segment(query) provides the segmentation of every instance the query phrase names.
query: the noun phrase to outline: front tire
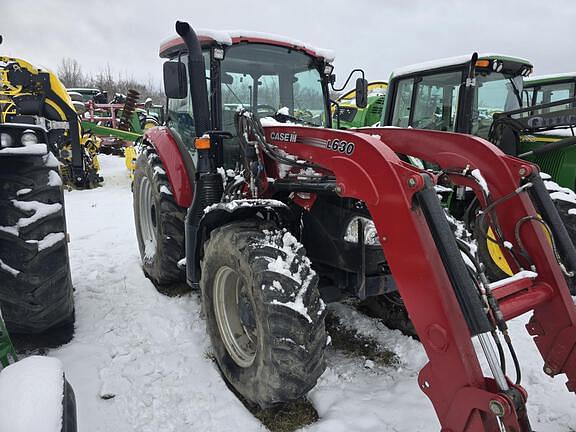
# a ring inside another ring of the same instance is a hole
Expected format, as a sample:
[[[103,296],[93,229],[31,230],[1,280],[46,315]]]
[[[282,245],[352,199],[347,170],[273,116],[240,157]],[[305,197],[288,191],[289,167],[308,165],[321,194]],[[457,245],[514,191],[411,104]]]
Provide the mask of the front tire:
[[[177,205],[171,187],[159,156],[155,152],[152,147],[147,146],[138,158],[134,175],[133,194],[133,203],[137,238],[144,271],[157,287],[166,287],[177,282],[184,280],[184,271],[177,263],[185,256],[184,223],[186,210]]]
[[[249,402],[263,408],[302,397],[314,386],[325,368],[324,353],[327,338],[324,323],[326,309],[317,289],[318,278],[312,269],[303,248],[289,232],[276,229],[273,225],[249,221],[229,224],[215,230],[206,245],[202,265],[201,285],[208,330],[212,343],[216,360],[226,380]]]
[[[69,261],[62,181],[57,170],[57,161],[50,152],[43,155],[10,156],[0,157],[0,304],[8,330],[12,333],[50,335],[50,340],[59,345],[70,340],[74,330],[74,303]]]

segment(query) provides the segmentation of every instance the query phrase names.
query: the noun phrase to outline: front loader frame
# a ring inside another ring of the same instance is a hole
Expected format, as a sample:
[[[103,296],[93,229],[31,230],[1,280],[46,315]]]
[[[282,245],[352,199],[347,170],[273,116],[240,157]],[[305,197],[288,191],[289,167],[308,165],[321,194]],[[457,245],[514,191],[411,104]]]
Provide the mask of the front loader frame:
[[[438,132],[394,129],[370,129],[371,135],[289,126],[264,128],[268,142],[300,159],[329,170],[335,174],[334,191],[343,197],[355,198],[365,202],[376,225],[380,241],[401,295],[429,358],[419,377],[419,385],[432,402],[444,431],[500,431],[496,415],[509,430],[531,432],[525,411],[526,391],[510,382],[510,392],[498,390],[494,380],[483,375],[471,338],[490,330],[471,277],[465,272],[462,258],[432,187],[434,180],[431,175],[402,162],[395,153],[411,154],[456,170],[477,168],[484,174],[494,200],[516,191],[524,181],[537,181],[538,170],[536,166],[506,155],[484,140],[470,136]],[[538,272],[534,280],[510,281],[493,291],[507,320],[531,310],[535,313],[528,326],[545,361],[547,374],[565,373],[569,378],[568,387],[572,392],[576,375],[576,314],[563,276],[542,230],[534,224],[525,224],[521,232],[523,242]],[[528,194],[519,193],[497,208],[505,235],[512,239],[515,222],[524,216],[537,216]],[[473,187],[481,196],[480,187],[462,176],[452,175],[452,182]],[[296,135],[290,143],[273,139],[283,134]],[[349,155],[345,149],[353,149]]]

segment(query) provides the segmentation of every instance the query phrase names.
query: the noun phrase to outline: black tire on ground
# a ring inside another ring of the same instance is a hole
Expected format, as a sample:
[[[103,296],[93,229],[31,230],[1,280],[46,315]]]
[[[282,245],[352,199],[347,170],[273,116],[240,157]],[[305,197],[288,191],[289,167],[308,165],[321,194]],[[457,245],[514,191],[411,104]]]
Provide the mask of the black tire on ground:
[[[134,175],[133,192],[133,203],[137,238],[144,271],[157,287],[161,287],[162,292],[166,292],[170,285],[184,280],[185,272],[178,263],[185,255],[185,244],[184,223],[186,209],[178,206],[174,198],[172,190],[160,158],[151,146],[146,146],[138,158]]]
[[[215,358],[226,380],[249,402],[263,408],[302,397],[314,386],[325,368],[324,354],[327,338],[324,323],[326,308],[320,297],[317,286],[318,280],[302,247],[290,233],[263,222],[245,221],[228,224],[215,230],[206,245],[202,265],[201,284],[208,331],[211,338]],[[223,341],[232,334],[239,349],[230,348],[234,343]],[[226,310],[226,319],[221,318]]]
[[[57,161],[51,153],[41,155],[12,155],[0,156],[0,274],[0,304],[9,333],[48,335],[57,344],[65,343],[72,338],[74,327],[74,303],[69,261],[63,191],[61,179],[57,171]]]
[[[362,312],[371,317],[380,319],[384,325],[391,329],[395,329],[399,330],[406,335],[418,339],[417,333],[400,296],[397,292],[367,298],[357,306]]]

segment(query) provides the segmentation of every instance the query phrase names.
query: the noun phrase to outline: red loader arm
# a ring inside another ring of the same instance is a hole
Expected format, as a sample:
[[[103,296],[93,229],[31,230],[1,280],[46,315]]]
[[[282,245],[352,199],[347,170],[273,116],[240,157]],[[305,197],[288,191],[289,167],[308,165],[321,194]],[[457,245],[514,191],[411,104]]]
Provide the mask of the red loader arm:
[[[404,302],[430,360],[420,373],[419,383],[434,405],[444,432],[500,431],[499,421],[510,430],[531,432],[525,412],[525,393],[522,388],[509,383],[509,391],[503,392],[492,378],[484,377],[470,336],[488,332],[486,317],[470,275],[466,272],[462,258],[435,194],[431,175],[401,161],[395,153],[410,154],[446,167],[461,170],[468,166],[481,169],[494,200],[516,191],[524,178],[538,172],[535,166],[505,155],[495,147],[480,139],[462,135],[403,129],[384,129],[370,130],[374,135],[293,126],[265,127],[267,141],[288,153],[332,172],[336,179],[334,190],[341,196],[365,201],[375,223],[381,244]],[[533,309],[534,315],[529,328],[547,364],[551,364],[553,373],[567,373],[570,385],[576,378],[576,357],[573,353],[576,338],[575,313],[565,282],[542,229],[526,222],[521,228],[522,240],[538,271],[538,276],[529,283],[510,282],[495,290],[507,319]],[[521,193],[504,202],[497,210],[506,237],[512,239],[516,220],[537,214],[526,193]],[[469,180],[456,175],[451,179],[458,184],[470,184]]]

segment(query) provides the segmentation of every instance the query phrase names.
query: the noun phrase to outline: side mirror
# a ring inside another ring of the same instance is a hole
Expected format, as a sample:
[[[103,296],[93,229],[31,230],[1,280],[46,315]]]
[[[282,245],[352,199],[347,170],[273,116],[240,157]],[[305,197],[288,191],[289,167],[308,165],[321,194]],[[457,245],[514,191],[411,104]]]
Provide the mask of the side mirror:
[[[164,63],[163,68],[164,91],[166,96],[171,99],[182,99],[186,98],[188,94],[187,77],[186,78],[187,71],[185,65],[180,62],[173,62],[169,61]]]
[[[363,78],[358,78],[356,81],[356,92],[355,90],[356,106],[359,108],[365,108],[368,103],[368,81]]]

